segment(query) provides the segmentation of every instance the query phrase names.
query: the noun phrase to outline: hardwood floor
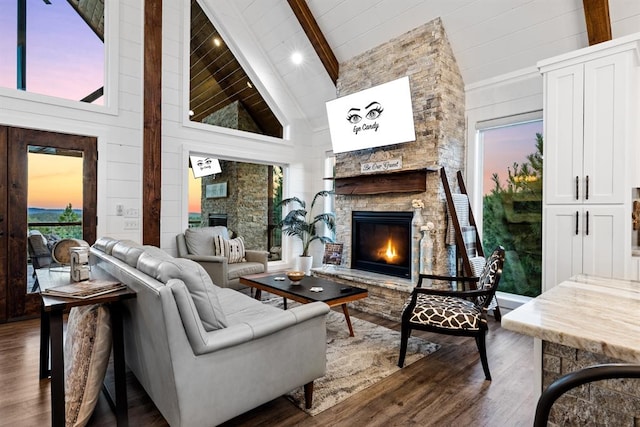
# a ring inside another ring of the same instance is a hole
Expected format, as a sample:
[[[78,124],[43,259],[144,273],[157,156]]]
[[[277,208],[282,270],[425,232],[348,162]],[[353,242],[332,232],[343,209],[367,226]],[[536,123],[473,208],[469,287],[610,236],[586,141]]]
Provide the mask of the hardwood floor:
[[[493,381],[485,381],[474,340],[470,338],[450,337],[417,331],[413,333],[442,345],[438,351],[399,371],[382,381],[314,417],[310,417],[283,397],[276,399],[225,423],[225,426],[349,426],[531,426],[536,402],[533,392],[532,339],[503,329],[494,321],[490,319],[490,332],[487,337],[488,355]],[[39,381],[38,376],[39,320],[35,319],[0,325],[0,425],[21,426],[42,426],[50,424],[49,380]],[[165,421],[133,376],[128,373],[129,419],[132,426],[167,426]],[[89,426],[115,426],[115,418],[102,394]],[[400,324],[353,310],[351,315],[398,330]]]

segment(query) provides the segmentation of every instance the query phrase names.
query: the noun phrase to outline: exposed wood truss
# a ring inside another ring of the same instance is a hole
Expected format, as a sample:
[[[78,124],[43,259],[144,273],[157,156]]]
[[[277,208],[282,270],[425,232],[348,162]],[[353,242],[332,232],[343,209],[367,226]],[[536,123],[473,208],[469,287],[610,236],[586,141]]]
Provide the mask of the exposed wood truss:
[[[612,39],[611,24],[610,20],[608,0],[583,0],[584,11],[589,44],[590,46],[596,44]]]
[[[339,64],[332,50],[319,27],[308,6],[305,0],[288,0],[289,4],[314,48],[330,77],[336,85],[339,73]]]
[[[142,236],[143,244],[160,246],[161,174],[161,101],[162,83],[161,79],[162,71],[162,0],[146,0],[144,4],[144,66],[143,77],[144,81],[143,122],[143,165]]]

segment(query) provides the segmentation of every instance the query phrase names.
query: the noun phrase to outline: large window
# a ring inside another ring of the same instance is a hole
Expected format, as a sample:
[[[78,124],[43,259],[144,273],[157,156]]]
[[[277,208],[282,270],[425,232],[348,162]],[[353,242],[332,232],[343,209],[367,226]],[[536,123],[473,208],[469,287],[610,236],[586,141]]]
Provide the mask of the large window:
[[[504,125],[488,126],[479,131],[479,140],[483,149],[483,246],[487,252],[499,244],[506,248],[506,260],[500,285],[500,291],[527,296],[538,296],[541,290],[542,234],[542,163],[543,144],[541,119]]]
[[[190,79],[189,117],[191,121],[280,138],[283,136],[283,127],[242,66],[197,0],[191,0]]]
[[[1,0],[0,25],[0,86],[67,99],[99,104],[104,104],[104,1],[87,2],[75,0],[63,1],[21,0]]]
[[[282,241],[281,230],[277,225],[281,219],[282,209],[276,207],[282,199],[283,179],[283,167],[279,165],[270,165],[222,160],[218,160],[221,172],[195,179],[191,169],[194,165],[189,169],[189,227],[200,227],[222,225],[227,227],[232,235],[243,237],[246,249],[252,249],[269,251],[269,261],[281,260],[281,249]]]

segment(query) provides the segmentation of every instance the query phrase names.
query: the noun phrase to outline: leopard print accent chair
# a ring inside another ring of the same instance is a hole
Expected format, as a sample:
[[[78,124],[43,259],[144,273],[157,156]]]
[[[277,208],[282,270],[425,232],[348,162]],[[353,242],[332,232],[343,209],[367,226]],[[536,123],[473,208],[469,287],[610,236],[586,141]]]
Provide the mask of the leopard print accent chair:
[[[417,286],[403,309],[401,345],[398,367],[403,367],[407,344],[412,328],[451,335],[475,336],[486,379],[491,380],[486,354],[485,335],[488,330],[487,313],[489,305],[494,296],[498,286],[501,275],[505,257],[504,247],[499,246],[493,252],[487,261],[479,277],[475,278],[465,278],[430,275],[421,275]],[[446,281],[459,281],[476,282],[476,290],[464,291],[448,291],[422,287],[423,279]]]

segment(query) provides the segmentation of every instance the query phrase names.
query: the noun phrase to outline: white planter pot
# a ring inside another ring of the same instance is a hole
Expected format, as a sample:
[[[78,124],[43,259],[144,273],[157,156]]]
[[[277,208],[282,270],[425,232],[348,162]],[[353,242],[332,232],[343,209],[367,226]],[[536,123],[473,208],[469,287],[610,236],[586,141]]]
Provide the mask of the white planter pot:
[[[310,276],[312,272],[310,272],[313,262],[313,256],[299,256],[297,260],[297,269],[305,272],[305,275]]]

